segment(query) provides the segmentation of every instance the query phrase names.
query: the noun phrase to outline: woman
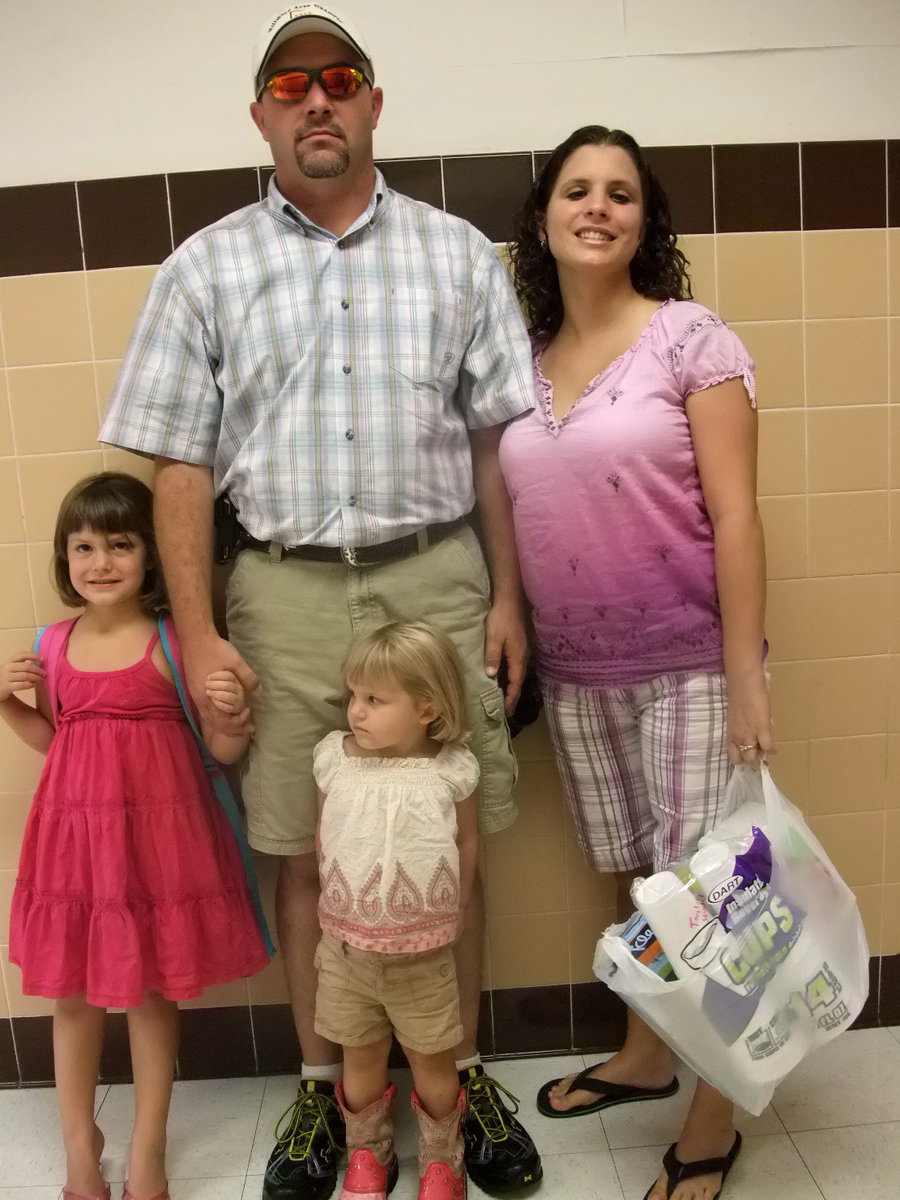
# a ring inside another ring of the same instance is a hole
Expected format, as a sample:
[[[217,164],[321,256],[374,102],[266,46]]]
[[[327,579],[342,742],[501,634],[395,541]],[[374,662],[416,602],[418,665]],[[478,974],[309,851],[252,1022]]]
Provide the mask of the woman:
[[[597,871],[615,872],[620,919],[632,912],[632,879],[691,854],[703,832],[722,818],[730,763],[758,764],[774,746],[764,666],[765,546],[755,498],[756,454],[753,365],[740,341],[717,316],[691,301],[685,258],[676,247],[665,196],[634,139],[622,132],[591,125],[576,131],[553,152],[532,189],[512,251],[517,286],[535,346],[536,409],[508,426],[501,444],[501,464],[514,505],[516,537],[535,630],[538,665],[555,752],[582,850]],[[678,1090],[669,1049],[631,1012],[626,1042],[612,1059],[541,1088],[537,1106],[549,1117],[571,1117],[628,1101],[666,1097]],[[730,1102],[699,1080],[682,1134],[644,1200],[713,1200],[741,1147]]]

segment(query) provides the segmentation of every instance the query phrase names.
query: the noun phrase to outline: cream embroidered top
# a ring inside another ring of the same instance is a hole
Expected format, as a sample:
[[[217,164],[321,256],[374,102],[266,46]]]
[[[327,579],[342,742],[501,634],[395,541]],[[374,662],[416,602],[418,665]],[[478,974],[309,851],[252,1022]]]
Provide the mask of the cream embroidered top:
[[[344,750],[345,731],[334,731],[317,744],[314,753],[314,776],[326,798],[320,823],[320,871],[322,887],[319,908],[321,928],[354,947],[391,954],[417,952],[447,944],[455,939],[460,896],[455,804],[469,796],[478,784],[479,763],[464,745],[445,745],[434,758],[349,757]]]

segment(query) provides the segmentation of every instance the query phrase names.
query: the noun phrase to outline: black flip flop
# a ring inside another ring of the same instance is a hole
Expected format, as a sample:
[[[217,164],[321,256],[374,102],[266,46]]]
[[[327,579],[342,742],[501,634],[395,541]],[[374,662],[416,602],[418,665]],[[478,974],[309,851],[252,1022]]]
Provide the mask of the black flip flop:
[[[575,1077],[565,1094],[575,1090],[584,1090],[597,1095],[598,1099],[593,1102],[573,1107],[564,1111],[553,1108],[550,1103],[549,1093],[561,1080],[552,1080],[542,1086],[537,1094],[536,1105],[540,1114],[553,1119],[562,1119],[592,1114],[616,1105],[631,1102],[665,1098],[675,1094],[679,1087],[678,1079],[674,1075],[670,1083],[660,1088],[647,1088],[620,1084],[593,1078],[589,1073],[604,1064],[600,1063],[588,1067]]]
[[[722,1185],[711,1200],[719,1200],[724,1184],[741,1148],[742,1138],[740,1133],[736,1132],[732,1147],[726,1156],[683,1163],[675,1156],[676,1144],[672,1144],[663,1156],[663,1167],[667,1176],[666,1196],[669,1200],[680,1182],[703,1175],[721,1173],[722,1177]],[[642,1200],[648,1200],[654,1185],[651,1186]]]

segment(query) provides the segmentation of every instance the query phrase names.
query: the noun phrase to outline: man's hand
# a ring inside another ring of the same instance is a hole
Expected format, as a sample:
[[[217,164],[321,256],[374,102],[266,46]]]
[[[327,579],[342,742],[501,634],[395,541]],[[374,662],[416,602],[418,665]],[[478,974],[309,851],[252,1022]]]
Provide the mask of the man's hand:
[[[519,698],[524,677],[527,658],[527,641],[524,619],[521,606],[515,602],[503,605],[494,603],[488,614],[485,626],[485,670],[489,676],[496,677],[501,664],[505,660],[507,676],[505,695],[505,710],[507,715],[511,714]]]
[[[182,648],[187,686],[204,722],[211,730],[230,736],[239,736],[246,729],[247,713],[245,700],[259,689],[259,679],[231,643],[214,633],[182,642]],[[232,678],[241,690],[244,702],[238,712],[220,707],[208,693],[208,681],[212,676],[220,678],[224,676]]]

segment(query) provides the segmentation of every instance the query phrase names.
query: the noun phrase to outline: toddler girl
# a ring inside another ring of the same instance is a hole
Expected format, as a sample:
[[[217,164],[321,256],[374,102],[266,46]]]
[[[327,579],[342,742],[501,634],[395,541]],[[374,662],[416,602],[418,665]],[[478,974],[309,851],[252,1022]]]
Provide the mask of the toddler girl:
[[[107,1006],[127,1008],[136,1106],[124,1200],[166,1198],[165,1135],[178,1038],[177,1000],[197,996],[208,986],[251,974],[268,962],[236,843],[212,791],[160,645],[155,611],[165,600],[152,532],[152,493],[130,475],[107,472],[79,482],[63,500],[54,537],[56,587],[65,604],[84,609],[78,617],[46,630],[39,646],[56,645],[56,655],[21,652],[0,667],[0,713],[21,739],[47,757],[27,823],[11,910],[10,959],[22,968],[24,993],[54,998],[54,1070],[68,1170],[64,1200],[110,1196],[99,1167],[104,1140],[94,1121],[94,1100]],[[243,691],[233,676],[223,673],[208,680],[210,698],[227,712],[228,733],[208,737],[209,750],[223,762],[238,758],[250,735]],[[13,694],[32,689],[36,692],[36,709]]]
[[[457,654],[449,640],[426,624],[393,622],[357,639],[343,668],[349,691],[348,718],[351,732],[333,732],[314,751],[314,772],[321,793],[318,844],[322,888],[319,909],[322,937],[317,953],[316,1031],[344,1047],[344,1074],[335,1091],[346,1123],[349,1161],[341,1200],[383,1199],[398,1177],[390,1109],[396,1090],[386,1074],[393,1030],[411,1066],[414,1088],[412,1103],[419,1125],[419,1200],[459,1200],[465,1193],[460,1126],[465,1104],[452,1051],[462,1036],[452,944],[458,935],[474,877],[477,848],[477,821],[474,797],[479,765],[463,743],[464,684]]]

